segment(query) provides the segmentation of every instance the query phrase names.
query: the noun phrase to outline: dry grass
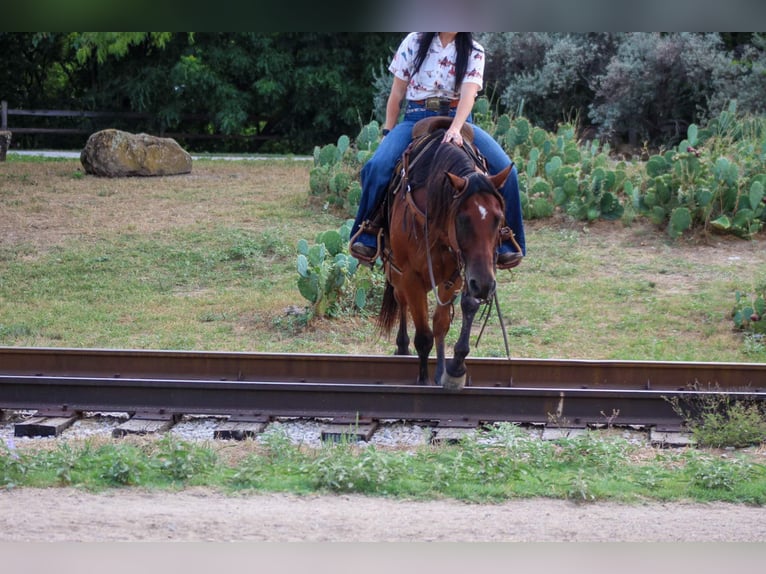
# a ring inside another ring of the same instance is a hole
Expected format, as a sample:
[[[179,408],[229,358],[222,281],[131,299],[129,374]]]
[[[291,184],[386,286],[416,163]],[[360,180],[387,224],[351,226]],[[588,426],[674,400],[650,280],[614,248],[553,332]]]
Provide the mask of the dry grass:
[[[151,234],[191,226],[235,225],[254,232],[262,231],[281,219],[288,219],[291,212],[305,210],[307,206],[308,172],[306,161],[198,162],[190,175],[152,178],[99,178],[83,175],[79,161],[44,162],[17,162],[5,163],[0,176],[0,200],[4,214],[0,222],[0,236],[4,247],[19,245],[32,246],[41,253],[72,238],[91,240],[115,234]]]

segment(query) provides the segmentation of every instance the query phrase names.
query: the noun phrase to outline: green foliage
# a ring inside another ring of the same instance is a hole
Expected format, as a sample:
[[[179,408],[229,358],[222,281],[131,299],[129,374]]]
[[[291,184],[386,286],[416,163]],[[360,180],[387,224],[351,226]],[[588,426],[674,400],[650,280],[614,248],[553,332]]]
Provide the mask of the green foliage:
[[[151,465],[160,472],[162,476],[171,480],[184,482],[199,475],[203,475],[211,470],[216,462],[215,454],[209,450],[190,442],[178,440],[169,433],[157,442],[157,450],[151,460]]]
[[[168,32],[82,32],[77,35],[75,57],[81,65],[94,56],[99,64],[103,64],[109,56],[117,58],[122,58],[126,56],[130,48],[145,43],[162,50],[172,37],[172,33]]]
[[[605,439],[592,432],[585,432],[558,443],[561,461],[596,468],[600,468],[605,471],[615,471],[619,466],[628,463],[628,457],[635,448],[622,439]]]
[[[201,150],[254,151],[309,153],[316,141],[329,141],[373,119],[381,121],[392,78],[386,66],[402,38],[402,33],[266,32],[185,33],[181,32],[1,32],[0,53],[11,54],[0,71],[0,92],[12,107],[30,109],[77,109],[146,112],[150,119],[127,122],[123,127],[137,131],[238,135],[229,141],[190,139],[184,143]],[[577,117],[587,121],[603,137],[665,145],[679,141],[686,126],[714,117],[734,97],[743,111],[760,112],[766,85],[766,57],[762,34],[740,34],[737,40],[724,43],[725,33],[479,33],[488,55],[485,85],[492,88],[492,105],[499,112],[524,113],[534,124],[551,131],[563,119]],[[68,127],[92,130],[106,126],[84,118],[41,120],[37,127]],[[56,147],[55,142],[69,142],[71,148],[82,147],[85,136],[18,135],[29,143],[56,136],[40,147]],[[477,121],[484,122],[485,107],[477,107]]]
[[[45,487],[67,484],[77,488],[98,489],[138,485],[144,488],[164,488],[189,484],[224,488],[230,490],[255,489],[266,492],[332,492],[428,499],[445,497],[476,502],[496,501],[541,496],[584,502],[596,500],[717,500],[766,504],[766,471],[745,452],[727,458],[694,449],[677,452],[655,451],[655,457],[635,457],[636,446],[621,438],[603,435],[596,431],[548,442],[515,425],[501,423],[468,435],[455,444],[423,445],[405,450],[342,442],[311,448],[294,443],[275,422],[248,451],[242,459],[216,456],[221,445],[182,441],[168,436],[139,445],[117,442],[96,446],[89,442],[79,446],[62,445],[53,449],[16,449],[12,444],[0,445],[0,486],[8,489],[28,486]]]
[[[109,485],[120,486],[133,486],[141,484],[143,477],[147,470],[147,466],[139,449],[129,444],[118,449],[117,445],[109,444],[103,446],[94,453],[93,465],[99,469],[98,474],[99,478]]]
[[[751,353],[760,353],[766,351],[766,282],[756,286],[751,293],[739,290],[735,291],[735,302],[731,314],[735,329],[744,333],[746,350]]]
[[[19,140],[28,148],[45,138],[43,147],[82,148],[88,133],[108,127],[162,134],[167,132],[237,136],[224,140],[220,138],[176,138],[188,150],[291,153],[310,153],[314,142],[334,139],[338,133],[349,133],[370,118],[370,106],[375,89],[370,80],[373,70],[402,41],[400,33],[268,32],[70,32],[4,33],[0,33],[0,51],[17,55],[0,69],[0,92],[12,108],[89,110],[146,113],[145,119],[116,120],[119,125],[106,125],[115,120],[43,118],[25,120],[37,127],[80,128],[87,134],[62,136],[20,135]]]
[[[552,131],[563,119],[576,117],[599,138],[617,143],[627,141],[633,145],[647,143],[654,147],[676,145],[689,124],[703,122],[719,113],[731,99],[737,99],[742,110],[757,114],[763,110],[763,94],[766,89],[766,56],[762,34],[741,34],[734,40],[727,33],[558,33],[531,33],[508,32],[482,34],[479,39],[484,45],[488,59],[486,85],[498,85],[505,111],[526,115],[536,125]]]
[[[532,126],[527,118],[521,117],[512,119],[505,114],[497,119],[497,128],[494,132],[496,138],[510,156],[520,163],[519,182],[524,217],[528,219],[547,218],[558,212],[567,214],[577,220],[592,221],[599,218],[613,220],[621,218],[624,212],[625,186],[629,184],[624,165],[613,166],[608,156],[608,147],[601,148],[595,143],[588,146],[580,146],[576,140],[574,127],[570,124],[561,124],[555,134]]]
[[[372,122],[362,128],[353,144],[347,135],[341,135],[336,144],[328,144],[324,146],[314,146],[314,166],[309,173],[309,184],[311,194],[323,200],[326,207],[340,210],[351,217],[355,214],[361,197],[361,186],[359,182],[359,171],[361,167],[374,152],[380,139],[378,122]]]
[[[706,458],[694,458],[690,463],[688,469],[693,484],[700,488],[733,491],[737,485],[747,481],[755,474],[753,465],[739,460],[730,461]]]
[[[698,445],[706,447],[729,447],[740,448],[763,443],[766,439],[766,413],[760,403],[740,400],[730,395],[717,392],[713,392],[686,399],[675,397],[669,400],[674,410],[684,421]],[[699,385],[694,389],[699,391]]]
[[[377,148],[380,142],[381,133],[379,125],[377,121],[372,121],[362,127],[354,143],[357,151],[356,156],[356,160],[357,164],[362,165],[370,158]]]
[[[720,447],[730,446],[737,448],[760,444],[766,439],[766,420],[764,420],[764,414],[757,404],[727,403],[725,410],[705,409],[698,424],[693,425],[693,434],[698,443],[705,446]]]
[[[0,443],[0,487],[11,488],[21,484],[28,471],[28,464],[24,455],[19,453],[11,440],[9,443]]]
[[[686,138],[674,149],[651,157],[646,163],[644,181],[638,195],[637,209],[659,227],[666,225],[668,234],[675,238],[690,230],[700,227],[747,238],[761,230],[766,219],[766,206],[764,202],[764,184],[766,180],[766,138],[759,121],[746,130],[742,126],[751,122],[746,118],[736,119],[736,109],[733,105],[708,126],[700,130],[695,124],[689,126]]]
[[[307,466],[307,471],[311,477],[315,488],[337,492],[351,492],[369,494],[384,494],[393,477],[401,474],[402,469],[396,458],[389,456],[372,446],[357,452],[351,443],[330,444],[324,446]]]
[[[298,254],[296,263],[299,276],[297,282],[298,288],[302,296],[309,301],[313,315],[323,317],[336,316],[345,310],[361,310],[365,308],[369,294],[373,287],[373,279],[369,270],[359,266],[358,261],[348,254],[347,249],[353,220],[347,220],[339,229],[322,232],[317,236],[315,244],[311,245],[304,239],[299,240],[297,247]]]

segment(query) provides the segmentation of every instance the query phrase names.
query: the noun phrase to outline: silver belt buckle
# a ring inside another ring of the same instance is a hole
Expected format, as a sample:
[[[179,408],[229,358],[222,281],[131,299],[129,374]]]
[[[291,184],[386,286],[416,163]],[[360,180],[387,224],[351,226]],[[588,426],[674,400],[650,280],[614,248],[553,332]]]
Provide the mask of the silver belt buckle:
[[[441,99],[437,97],[433,97],[431,98],[427,98],[425,102],[425,108],[430,111],[440,111],[441,107]]]

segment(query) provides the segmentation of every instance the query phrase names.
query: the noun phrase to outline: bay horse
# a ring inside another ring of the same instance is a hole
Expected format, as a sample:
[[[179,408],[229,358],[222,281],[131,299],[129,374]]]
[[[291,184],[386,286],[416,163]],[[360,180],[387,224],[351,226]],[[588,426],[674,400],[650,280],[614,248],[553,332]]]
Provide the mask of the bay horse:
[[[413,142],[403,156],[399,190],[388,201],[388,245],[383,255],[386,284],[378,322],[381,332],[389,335],[398,319],[395,355],[409,355],[408,312],[415,327],[414,345],[419,359],[418,384],[431,384],[428,371],[428,359],[435,342],[437,359],[434,382],[446,390],[459,391],[464,387],[466,378],[465,358],[468,354],[471,326],[481,304],[494,296],[496,285],[495,268],[501,228],[504,224],[504,201],[500,191],[511,170],[512,165],[492,177],[486,173],[481,159],[472,144],[473,129],[466,125],[463,131],[463,147],[450,143],[440,143],[450,118],[433,117],[417,123],[413,131]],[[454,313],[454,301],[461,294],[462,326],[451,361],[445,360],[445,337],[449,330]],[[435,307],[429,323],[429,290],[435,294]],[[408,155],[417,143],[422,152],[414,159]]]

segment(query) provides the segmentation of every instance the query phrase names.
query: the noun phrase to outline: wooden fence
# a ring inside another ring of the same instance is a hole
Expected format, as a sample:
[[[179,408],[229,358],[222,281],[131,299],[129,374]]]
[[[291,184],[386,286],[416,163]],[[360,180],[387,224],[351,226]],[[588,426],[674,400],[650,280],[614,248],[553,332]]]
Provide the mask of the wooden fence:
[[[9,108],[7,101],[3,100],[0,103],[0,130],[9,131],[13,134],[83,135],[92,133],[104,128],[95,129],[54,127],[50,128],[15,126],[10,126],[7,119],[12,116],[20,117],[75,118],[99,120],[115,119],[120,120],[149,120],[153,118],[153,114],[132,112],[85,111],[63,110],[30,110]],[[181,139],[250,140],[263,141],[276,139],[276,137],[258,134],[250,135],[237,135],[198,133],[163,133],[151,134],[160,136]],[[182,115],[182,121],[194,120],[199,121],[210,120],[206,115]]]

